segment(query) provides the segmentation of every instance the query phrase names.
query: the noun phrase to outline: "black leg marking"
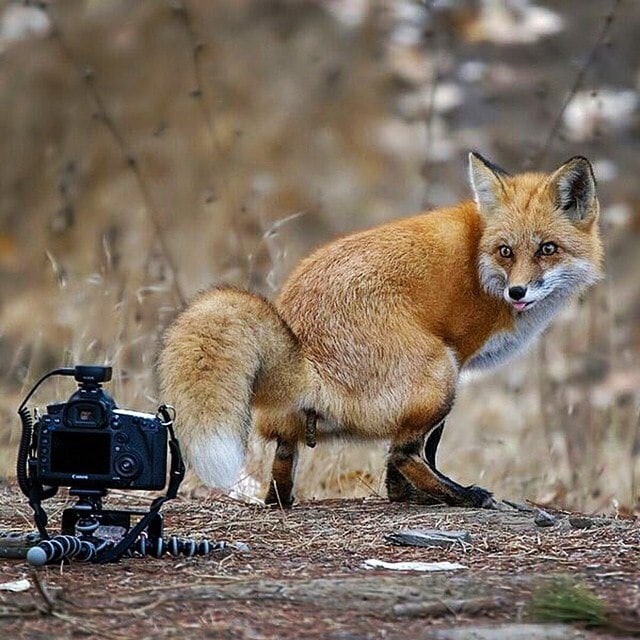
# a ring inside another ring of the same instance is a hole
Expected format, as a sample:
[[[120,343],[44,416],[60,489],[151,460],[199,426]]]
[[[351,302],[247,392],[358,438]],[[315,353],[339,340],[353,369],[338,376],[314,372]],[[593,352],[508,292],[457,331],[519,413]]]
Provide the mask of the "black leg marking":
[[[411,492],[415,490],[413,486],[400,472],[394,463],[388,460],[386,471],[386,487],[389,500],[393,502],[405,502],[410,501]]]
[[[436,457],[437,449],[439,445],[445,424],[444,420],[427,433],[424,439],[423,457],[429,465],[434,469],[436,468]]]

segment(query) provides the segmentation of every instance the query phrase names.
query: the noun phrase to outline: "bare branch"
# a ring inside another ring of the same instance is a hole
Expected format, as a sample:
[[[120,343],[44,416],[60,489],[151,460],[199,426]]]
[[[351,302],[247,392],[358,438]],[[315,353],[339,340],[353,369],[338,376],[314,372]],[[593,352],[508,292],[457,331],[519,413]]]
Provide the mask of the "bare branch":
[[[171,274],[173,288],[181,306],[185,306],[186,300],[179,282],[177,265],[173,257],[160,221],[160,217],[151,196],[151,192],[142,172],[139,163],[107,109],[103,98],[95,83],[95,75],[93,70],[79,62],[68,45],[58,23],[47,5],[46,9],[51,20],[52,28],[52,36],[59,46],[64,55],[76,69],[96,108],[95,118],[103,124],[114,140],[118,148],[134,178],[141,195],[145,212],[160,246],[162,254]]]
[[[208,156],[210,166],[207,174],[212,175],[218,174],[222,186],[223,196],[227,205],[232,209],[236,209],[237,213],[245,213],[244,209],[237,200],[237,196],[233,191],[229,183],[222,161],[230,162],[230,158],[221,147],[216,132],[213,110],[208,100],[208,92],[204,82],[204,76],[202,66],[202,55],[205,50],[205,43],[198,35],[194,26],[195,21],[189,8],[186,0],[169,0],[174,14],[180,22],[185,32],[189,44],[194,86],[189,95],[195,100],[198,106],[207,131],[207,143],[211,150]],[[241,252],[244,261],[243,268],[249,283],[251,268],[251,257],[247,254],[241,226],[239,222],[241,216],[231,215],[229,221],[234,237],[243,250]],[[215,165],[216,157],[220,161]]]
[[[582,87],[587,73],[594,62],[601,48],[605,43],[622,0],[614,0],[610,10],[605,16],[598,36],[587,56],[583,64],[578,71],[573,83],[552,123],[551,127],[543,144],[539,152],[526,162],[526,166],[539,166],[545,161],[552,146],[559,132],[563,117],[566,110],[571,101]]]

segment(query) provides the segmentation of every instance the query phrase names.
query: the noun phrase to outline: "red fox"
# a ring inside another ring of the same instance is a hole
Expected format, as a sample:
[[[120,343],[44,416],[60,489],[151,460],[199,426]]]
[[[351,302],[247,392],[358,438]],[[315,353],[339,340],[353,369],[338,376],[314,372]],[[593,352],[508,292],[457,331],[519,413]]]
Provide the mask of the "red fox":
[[[524,349],[547,325],[564,302],[601,278],[603,251],[598,227],[599,206],[593,169],[586,157],[572,157],[551,174],[529,173],[511,175],[474,152],[469,155],[469,174],[474,200],[399,220],[333,241],[302,261],[287,280],[275,305],[256,295],[224,286],[200,294],[166,332],[158,363],[162,400],[176,406],[178,431],[191,467],[207,485],[230,489],[242,469],[248,435],[253,427],[265,439],[278,441],[266,504],[292,505],[297,448],[305,441],[307,416],[317,418],[317,440],[340,437],[390,440],[386,482],[389,500],[485,507],[497,506],[490,492],[475,486],[462,486],[436,470],[436,453],[461,372],[496,366]]]

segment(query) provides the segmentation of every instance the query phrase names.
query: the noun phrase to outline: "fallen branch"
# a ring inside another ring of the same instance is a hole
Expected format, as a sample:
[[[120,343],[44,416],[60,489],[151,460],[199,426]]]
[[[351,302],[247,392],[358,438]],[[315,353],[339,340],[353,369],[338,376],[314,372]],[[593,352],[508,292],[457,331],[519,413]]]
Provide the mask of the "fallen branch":
[[[38,593],[41,597],[45,604],[45,609],[40,611],[48,615],[53,613],[55,606],[54,600],[52,599],[45,586],[42,582],[39,574],[37,570],[32,571],[32,578],[35,586]]]
[[[404,617],[433,617],[451,615],[456,615],[461,613],[468,614],[477,614],[492,610],[499,609],[505,605],[505,599],[494,597],[496,598],[475,598],[462,600],[422,602],[404,603],[395,605],[392,610],[394,615]]]

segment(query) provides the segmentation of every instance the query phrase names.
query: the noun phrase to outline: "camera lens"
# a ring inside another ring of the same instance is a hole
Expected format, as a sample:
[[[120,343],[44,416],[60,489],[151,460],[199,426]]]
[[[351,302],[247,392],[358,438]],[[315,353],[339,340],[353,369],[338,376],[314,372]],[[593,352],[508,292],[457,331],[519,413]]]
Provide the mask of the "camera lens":
[[[117,457],[114,464],[115,471],[122,477],[128,479],[136,477],[140,472],[140,464],[138,458],[134,454],[126,453]]]

